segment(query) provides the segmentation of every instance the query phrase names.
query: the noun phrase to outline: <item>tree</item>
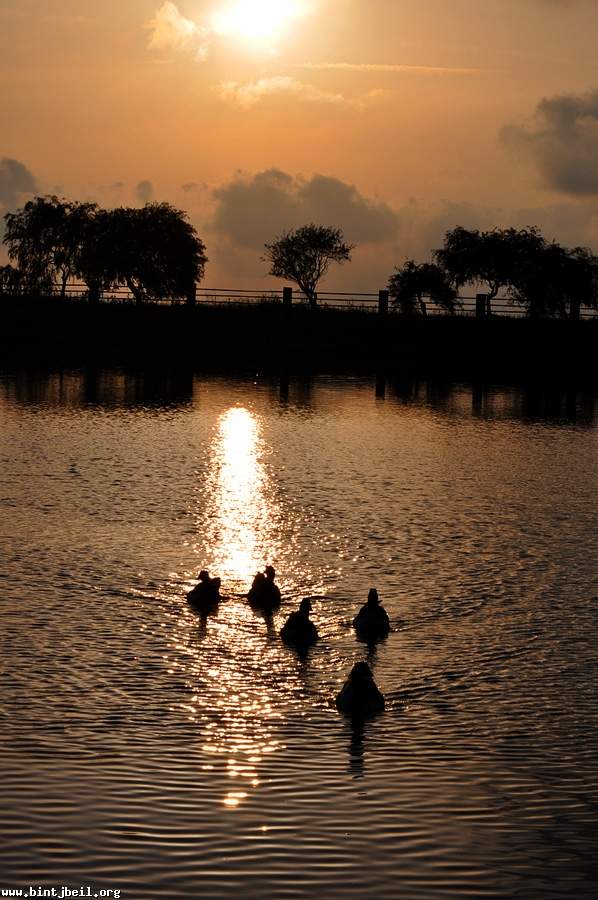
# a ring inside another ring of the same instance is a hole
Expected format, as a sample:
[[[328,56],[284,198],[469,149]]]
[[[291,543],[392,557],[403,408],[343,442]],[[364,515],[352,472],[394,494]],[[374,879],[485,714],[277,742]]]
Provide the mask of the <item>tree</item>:
[[[0,297],[7,296],[16,296],[22,293],[23,287],[23,280],[22,273],[16,268],[11,265],[0,266]]]
[[[284,233],[270,244],[265,244],[265,254],[263,259],[270,264],[270,275],[287,279],[296,283],[307,298],[313,310],[317,307],[317,284],[327,272],[331,262],[343,263],[350,260],[353,246],[346,243],[341,230],[332,227],[310,224]]]
[[[26,204],[21,210],[5,216],[7,226],[4,241],[8,247],[9,258],[17,263],[22,279],[23,292],[41,293],[50,292],[59,283],[61,296],[65,297],[68,280],[77,276],[86,282],[90,301],[99,299],[101,292],[124,283],[138,302],[153,298],[187,299],[194,302],[196,284],[203,276],[206,262],[205,247],[184,213],[165,203],[148,204],[142,209],[121,208],[110,211],[102,210],[95,204],[61,200],[55,197],[38,197]]]
[[[488,297],[490,304],[500,290],[512,288],[519,273],[521,265],[535,253],[540,252],[546,243],[537,228],[519,229],[512,228],[502,229],[497,228],[483,232],[458,227],[446,233],[444,246],[434,252],[435,261],[446,271],[457,291],[466,284],[477,283],[486,283],[490,291]]]
[[[581,305],[598,308],[598,259],[589,249],[581,247],[567,249],[555,242],[546,244],[537,252],[522,260],[511,292],[513,300],[525,307],[529,316],[534,317],[557,315],[563,318],[578,318]]]
[[[593,309],[598,310],[598,257],[587,248],[581,247],[576,247],[571,250],[567,250],[566,277],[566,285],[563,294],[565,301],[568,305],[568,310],[570,318],[579,318],[580,307],[584,305]]]
[[[196,284],[203,276],[207,259],[205,247],[184,213],[167,203],[151,203],[142,208],[119,208],[106,212],[102,211],[97,215],[81,257],[80,273],[88,285],[91,298],[109,286],[126,285],[138,303],[153,299],[185,299],[194,303]]]
[[[102,293],[116,286],[118,282],[114,257],[115,251],[115,244],[111,231],[112,214],[104,209],[98,209],[93,217],[86,225],[82,239],[77,261],[77,276],[83,280],[88,289],[88,299],[92,302],[98,302]]]
[[[409,259],[401,268],[397,268],[388,283],[388,289],[393,301],[404,314],[414,314],[418,309],[425,313],[423,297],[428,296],[437,305],[451,314],[455,312],[457,303],[456,292],[450,283],[444,270],[437,265],[428,263],[418,264]]]
[[[65,296],[67,283],[77,272],[77,263],[85,231],[97,210],[97,204],[63,200],[52,197],[36,197],[15,213],[5,215],[6,231],[3,241],[7,246],[9,258],[16,262],[29,291],[38,293],[53,289],[59,283],[61,297]]]

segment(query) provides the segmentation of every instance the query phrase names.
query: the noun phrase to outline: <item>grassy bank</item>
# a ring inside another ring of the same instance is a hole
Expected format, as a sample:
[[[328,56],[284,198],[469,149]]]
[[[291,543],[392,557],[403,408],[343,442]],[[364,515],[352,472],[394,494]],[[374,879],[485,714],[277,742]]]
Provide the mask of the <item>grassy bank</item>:
[[[410,370],[449,377],[506,379],[538,377],[566,381],[597,381],[595,360],[598,343],[598,321],[572,321],[495,318],[486,321],[465,317],[405,318],[392,314],[383,320],[373,313],[319,309],[315,314],[300,306],[287,311],[276,305],[237,307],[138,306],[122,304],[92,306],[82,302],[53,299],[33,300],[21,298],[3,301],[0,310],[0,358],[3,364],[128,365],[183,365],[198,369],[312,372],[354,371],[365,372]]]

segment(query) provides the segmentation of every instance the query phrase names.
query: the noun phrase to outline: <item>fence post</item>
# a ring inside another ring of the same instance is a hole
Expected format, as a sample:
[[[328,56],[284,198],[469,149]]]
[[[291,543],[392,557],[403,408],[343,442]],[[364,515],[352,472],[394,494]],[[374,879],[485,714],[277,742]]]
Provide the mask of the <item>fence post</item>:
[[[195,305],[197,296],[197,286],[194,282],[189,288],[186,299],[188,305]]]
[[[283,307],[288,308],[292,307],[293,291],[292,287],[283,287]]]
[[[476,296],[476,318],[482,319],[487,317],[488,310],[488,295],[479,292]]]
[[[570,319],[578,321],[580,318],[580,305],[579,301],[571,300],[570,307]]]
[[[385,316],[388,314],[389,306],[389,290],[379,290],[378,310],[379,316]]]

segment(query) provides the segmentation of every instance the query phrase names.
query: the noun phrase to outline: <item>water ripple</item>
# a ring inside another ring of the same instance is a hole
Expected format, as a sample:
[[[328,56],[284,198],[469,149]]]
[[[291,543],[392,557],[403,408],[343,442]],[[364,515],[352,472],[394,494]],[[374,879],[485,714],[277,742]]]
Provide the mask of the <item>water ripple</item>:
[[[523,400],[504,389],[487,392],[484,418],[466,386],[443,392],[397,385],[378,403],[367,379],[298,381],[281,397],[273,384],[219,379],[138,383],[123,373],[96,373],[92,388],[80,373],[38,379],[23,376],[0,379],[0,505],[10,514],[1,518],[3,640],[0,746],[3,760],[3,871],[5,884],[81,884],[122,889],[124,897],[264,897],[553,898],[594,896],[598,785],[596,532],[598,524],[597,434],[587,396],[576,404],[587,418],[571,422],[521,414]],[[332,701],[351,665],[367,658],[387,699],[386,713],[360,725],[338,716]],[[394,626],[388,638],[373,648],[357,640],[350,622],[372,584],[379,590]],[[320,639],[304,657],[282,644],[277,634],[288,612],[309,594]],[[243,599],[257,568],[275,564],[285,602],[272,619],[255,614]],[[224,598],[216,614],[202,619],[186,603],[185,594],[204,566],[222,577]]]

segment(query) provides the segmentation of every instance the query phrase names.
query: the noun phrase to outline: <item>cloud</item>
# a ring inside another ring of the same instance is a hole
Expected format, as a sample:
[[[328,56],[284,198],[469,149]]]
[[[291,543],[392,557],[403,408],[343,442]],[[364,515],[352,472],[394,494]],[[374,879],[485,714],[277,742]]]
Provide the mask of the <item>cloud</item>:
[[[143,204],[150,203],[154,197],[154,187],[151,181],[147,180],[142,180],[136,185],[135,194],[138,201]]]
[[[211,221],[205,220],[205,202],[197,206],[192,218],[208,244],[210,260],[210,286],[268,289],[275,284],[267,278],[267,267],[263,260],[263,244],[287,229],[304,224],[311,219],[343,228],[347,240],[356,244],[351,263],[332,270],[322,290],[375,292],[386,284],[395,267],[409,258],[429,262],[433,250],[442,245],[446,231],[460,225],[468,228],[517,227],[538,226],[549,241],[554,239],[570,247],[581,245],[598,250],[598,202],[589,199],[562,202],[539,207],[501,207],[448,200],[430,203],[413,199],[393,208],[366,197],[339,179],[320,176],[310,179],[297,178],[279,170],[271,170],[252,176],[239,176],[221,185],[213,194],[215,213]],[[304,186],[309,186],[320,202],[316,206]],[[341,196],[336,198],[326,193],[329,187]],[[372,207],[383,215],[370,215]]]
[[[548,240],[555,240],[569,246],[585,245],[596,246],[598,242],[598,204],[594,202],[569,202],[553,204],[541,207],[497,207],[450,201],[427,204],[412,200],[398,210],[401,261],[409,257],[421,260],[429,260],[432,251],[442,245],[446,232],[458,226],[484,230],[496,227],[514,227],[519,228],[538,227]]]
[[[295,99],[302,102],[348,108],[354,110],[363,110],[372,103],[387,97],[391,92],[383,90],[375,90],[356,98],[350,98],[340,93],[327,91],[289,76],[274,76],[249,82],[237,82],[231,81],[220,84],[218,90],[220,97],[226,101],[234,103],[245,109],[250,109],[269,98],[283,97]]]
[[[593,90],[581,95],[563,95],[543,99],[538,105],[533,119],[525,125],[506,125],[501,132],[501,141],[514,151],[530,157],[547,185],[565,193],[576,196],[598,196],[598,90]]]
[[[366,243],[375,244],[390,240],[395,236],[398,225],[397,215],[383,202],[365,197],[353,186],[333,177],[316,175],[309,179],[294,177],[280,170],[272,169],[250,176],[239,176],[214,191],[216,206],[211,226],[215,231],[241,247],[261,249],[265,243],[283,231],[312,222],[341,228],[349,242],[360,244]]]
[[[245,109],[249,109],[269,97],[283,96],[296,98],[302,101],[344,106],[351,104],[342,94],[323,91],[316,87],[302,82],[289,76],[274,76],[250,82],[237,82],[231,81],[223,83],[218,87],[218,92],[222,99],[235,103]]]
[[[15,159],[5,157],[0,160],[0,206],[9,211],[19,205],[22,195],[33,194],[38,188],[36,178],[24,164]]]
[[[200,25],[194,21],[183,16],[173,2],[166,0],[147,25],[150,32],[148,44],[150,49],[161,51],[165,50],[184,51],[192,53],[202,60],[209,51],[210,29]]]
[[[299,64],[297,68],[309,70],[322,70],[362,72],[421,74],[428,75],[470,75],[480,73],[482,69],[474,68],[444,67],[420,65],[373,63],[365,63],[329,62],[327,63],[307,63]]]

